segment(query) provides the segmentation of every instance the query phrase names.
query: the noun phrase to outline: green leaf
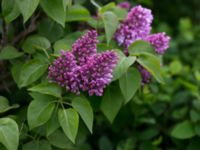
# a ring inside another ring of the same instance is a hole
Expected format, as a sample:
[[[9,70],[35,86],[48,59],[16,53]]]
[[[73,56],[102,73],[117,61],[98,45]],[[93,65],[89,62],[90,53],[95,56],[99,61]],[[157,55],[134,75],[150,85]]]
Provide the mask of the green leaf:
[[[102,7],[101,7],[99,11],[101,12],[99,13],[106,13],[104,12],[109,11],[113,8],[117,6],[116,5],[114,2],[111,2],[107,4]]]
[[[21,62],[17,62],[19,63],[14,63],[11,69],[12,76],[18,87],[19,87],[20,84],[19,83],[20,71],[23,65]]]
[[[190,117],[192,122],[197,123],[199,120],[200,122],[200,117],[199,112],[194,109],[190,110]]]
[[[87,101],[89,100],[86,100],[80,97],[77,97],[73,99],[72,102],[72,106],[80,115],[86,125],[91,133],[92,133],[93,121],[93,111],[91,106],[89,102]]]
[[[140,55],[137,59],[137,62],[141,65],[151,73],[151,75],[153,75],[158,82],[163,83],[164,83],[161,73],[161,63],[159,58],[149,53],[148,54],[144,54]]]
[[[19,132],[17,123],[13,120],[9,118],[1,118],[0,121],[0,143],[1,143],[9,150],[16,150],[18,149],[19,139]]]
[[[59,130],[56,130],[54,133],[47,137],[49,142],[50,142],[50,144],[61,149],[73,149],[74,147],[73,143],[66,137],[64,133]]]
[[[52,116],[48,122],[46,124],[46,135],[48,136],[55,132],[60,126],[58,120],[57,110],[56,112],[55,110]]]
[[[129,46],[128,50],[130,55],[137,56],[144,54],[147,54],[148,56],[148,53],[155,54],[154,48],[152,47],[150,43],[142,40],[137,40],[139,41],[136,41]]]
[[[52,42],[54,42],[62,37],[64,33],[64,30],[61,25],[49,18],[45,18],[41,20],[39,24],[38,31],[39,34],[47,38]]]
[[[1,59],[4,60],[17,58],[23,55],[23,53],[21,52],[17,52],[19,51],[15,48],[11,46],[7,46],[3,48],[0,53],[0,61]]]
[[[112,12],[108,11],[109,12],[105,12],[102,17],[103,18],[104,26],[106,34],[107,45],[108,43],[108,46],[114,34],[118,27],[119,23],[117,16]]]
[[[99,150],[113,150],[112,144],[110,140],[105,136],[102,136],[99,141]]]
[[[120,88],[125,99],[125,103],[128,103],[134,95],[138,89],[141,85],[141,78],[140,74],[138,70],[134,68],[129,68],[129,69],[119,80],[119,82]]]
[[[134,56],[130,56],[126,57],[124,56],[122,57],[121,57],[118,63],[113,72],[113,79],[112,79],[113,81],[119,79],[125,72],[126,74],[126,72],[131,65],[136,61],[136,57]]]
[[[150,127],[146,129],[142,131],[141,131],[138,138],[141,140],[150,140],[159,134],[159,130],[155,127]]]
[[[117,16],[119,20],[124,20],[124,17],[125,19],[128,13],[126,9],[121,8],[117,6],[118,7],[114,7],[109,11],[111,11]]]
[[[1,5],[2,9],[2,13],[4,18],[7,24],[8,23],[9,23],[16,19],[20,14],[19,10],[16,4],[15,0],[2,0],[2,4]]]
[[[22,14],[24,19],[24,23],[29,19],[36,9],[38,5],[40,0],[15,0],[19,9]]]
[[[41,62],[37,60],[31,60],[23,65],[20,73],[19,82],[20,87],[24,87],[31,84],[32,83],[39,79],[46,71],[48,67],[48,64],[44,64]]]
[[[46,140],[41,140],[39,141],[32,141],[25,144],[23,146],[22,150],[51,150],[52,149],[50,143]]]
[[[182,73],[183,66],[182,65],[180,61],[179,60],[175,60],[171,62],[169,66],[169,71],[174,75],[181,73]]]
[[[74,109],[70,108],[69,109],[65,109],[61,110],[61,109],[59,110],[58,115],[59,122],[66,136],[74,143],[75,143],[75,140],[77,135],[79,122],[79,118],[78,114]]]
[[[74,5],[72,6],[67,10],[66,21],[66,22],[79,21],[87,21],[91,19],[90,13],[85,7],[78,5]]]
[[[15,104],[11,106],[10,107],[8,99],[2,96],[0,96],[0,113],[3,113],[9,110],[16,108],[20,107],[19,106],[18,104]]]
[[[62,88],[56,84],[54,83],[41,83],[37,85],[28,89],[30,91],[36,92],[44,94],[51,95],[57,97],[61,97],[62,92]]]
[[[29,36],[24,42],[22,46],[22,48],[24,52],[31,53],[31,54],[33,53],[38,49],[42,49],[46,50],[50,48],[51,45],[48,39],[44,37],[37,35],[31,35],[33,36]]]
[[[55,103],[50,99],[36,99],[38,100],[34,100],[29,104],[28,108],[27,119],[28,117],[28,122],[30,129],[32,129],[39,126],[43,125],[45,123],[50,119],[55,106]]]
[[[102,100],[101,105],[100,107],[102,111],[109,121],[112,123],[114,119],[119,111],[121,107],[124,102],[124,100],[123,95],[122,95],[120,90],[119,87],[113,86],[114,87],[109,87],[107,88]]]
[[[65,26],[65,22],[66,14],[64,7],[65,7],[63,4],[63,0],[40,0],[41,7],[42,7],[46,14],[58,23],[62,25],[63,27]]]
[[[171,137],[172,136],[179,139],[188,139],[193,137],[194,135],[195,137],[195,133],[192,123],[189,121],[185,121],[180,123],[179,123],[176,125],[175,126],[171,133]]]

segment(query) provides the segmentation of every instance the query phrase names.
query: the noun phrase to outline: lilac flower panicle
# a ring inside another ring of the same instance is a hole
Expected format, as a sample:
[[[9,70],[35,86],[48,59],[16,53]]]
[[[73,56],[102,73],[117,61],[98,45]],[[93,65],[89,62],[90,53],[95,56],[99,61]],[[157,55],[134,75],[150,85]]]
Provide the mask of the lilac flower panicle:
[[[168,36],[163,32],[161,33],[160,33],[149,35],[144,39],[153,45],[152,46],[156,49],[154,50],[159,54],[164,54],[164,52],[168,49],[169,45],[170,37]]]
[[[126,2],[122,2],[118,4],[118,7],[129,10],[131,5],[128,1],[124,1]]]
[[[112,73],[114,68],[117,64],[118,60],[118,56],[117,56],[116,52],[112,51],[107,51],[102,53],[101,53],[91,56],[88,61],[81,69],[81,77],[82,81],[81,84],[81,89],[84,91],[88,91],[90,96],[95,94],[98,96],[102,96],[103,92],[103,89],[111,82],[112,78]]]
[[[134,41],[143,39],[144,38],[150,33],[151,29],[151,25],[153,18],[153,16],[150,9],[144,8],[143,7],[139,5],[131,9],[131,10],[128,14],[125,20],[121,23],[114,36],[115,40],[117,41],[119,45],[122,45],[125,49],[126,52],[127,50],[129,45],[134,42]]]
[[[94,30],[90,30],[92,31],[89,31],[76,41],[72,46],[72,52],[74,56],[75,56],[77,61],[79,65],[84,65],[87,61],[88,58],[92,55],[97,53],[97,46],[96,46],[98,42],[97,37],[97,32]]]
[[[151,74],[142,66],[138,64],[137,67],[141,75],[142,79],[142,85],[149,83],[151,79]]]
[[[54,61],[52,65],[49,66],[49,72],[48,77],[50,80],[51,81],[56,83],[63,87],[64,87],[68,90],[74,93],[79,94],[79,84],[80,82],[78,76],[78,71],[80,67],[76,64],[76,61],[74,55],[70,52],[66,52],[62,50],[61,52],[61,56]]]
[[[89,95],[94,95],[101,96],[103,93],[103,89],[111,82],[113,70],[117,63],[118,59],[117,53],[113,51],[108,51],[101,53],[97,53],[96,45],[98,41],[97,40],[97,35],[96,31],[89,31],[83,36],[74,43],[72,47],[72,51],[61,51],[61,56],[56,59],[53,64],[49,66],[49,72],[48,77],[51,82],[54,82],[74,93],[79,94],[81,90],[88,91]]]

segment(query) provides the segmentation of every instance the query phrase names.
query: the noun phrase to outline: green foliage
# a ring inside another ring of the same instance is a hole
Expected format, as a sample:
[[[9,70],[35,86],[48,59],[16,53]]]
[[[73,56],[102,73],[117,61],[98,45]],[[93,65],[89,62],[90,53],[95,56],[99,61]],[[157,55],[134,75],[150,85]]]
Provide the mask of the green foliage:
[[[100,106],[102,111],[109,121],[112,123],[114,119],[119,111],[124,101],[123,95],[121,93],[120,89],[117,87],[108,87],[105,93],[105,94],[102,99],[101,106]]]
[[[25,144],[24,144],[22,149],[25,150],[51,150],[52,149],[50,143],[49,142],[45,140],[40,140],[42,141],[32,141]]]
[[[150,0],[143,0],[129,1],[132,5],[141,4],[153,10],[154,18],[152,33],[165,32],[171,36],[170,47],[163,57],[157,54],[152,46],[148,42],[140,40],[133,42],[129,47],[129,57],[123,53],[124,48],[116,43],[113,37],[120,23],[126,18],[128,10],[118,7],[118,3],[124,1],[120,0],[109,1],[105,0],[1,0],[0,31],[1,38],[0,43],[0,139],[0,149],[5,150],[59,150],[63,149],[70,150],[90,150],[94,149],[107,150],[199,150],[200,144],[200,66],[200,56],[199,52],[200,30],[198,23],[200,19],[198,6],[200,5],[199,1],[175,1],[171,4],[168,0],[164,0],[160,3]],[[75,95],[69,92],[67,87],[62,87],[48,80],[48,66],[59,56],[61,50],[71,50],[73,43],[89,29],[97,29],[99,42],[97,46],[98,52],[113,50],[117,52],[119,59],[118,63],[114,70],[112,81],[104,90],[103,96],[90,96],[85,92]],[[142,77],[137,68],[138,63],[148,70],[153,77],[149,84],[142,85]]]
[[[79,119],[78,113],[73,109],[71,108],[67,109],[60,109],[58,113],[58,118],[60,125],[62,128],[66,136],[74,143],[75,143],[75,141],[78,129]]]
[[[104,13],[103,12],[102,16],[105,30],[107,43],[108,45],[110,42],[110,41],[112,38],[115,32],[118,27],[118,23],[119,24],[117,16],[113,13],[109,11]]]
[[[141,87],[141,76],[138,70],[134,68],[130,68],[119,80],[119,82],[120,88],[125,99],[125,103],[129,102],[134,95],[136,93],[137,89]]]
[[[10,107],[8,99],[2,96],[0,96],[0,113],[3,113],[12,109],[18,108],[20,106],[17,104],[15,104],[11,106]]]
[[[36,127],[40,126],[45,123],[49,120],[55,107],[55,105],[53,99],[52,100],[47,97],[43,98],[44,97],[39,98],[38,96],[38,99],[34,99],[30,104],[28,108],[27,116],[28,120],[28,122],[30,129],[32,129]]]
[[[185,139],[193,137],[195,134],[195,132],[191,122],[187,121],[183,121],[185,122],[182,122],[176,125],[174,128],[171,133],[172,136],[180,139]]]
[[[36,60],[32,59],[34,60],[31,60],[23,65],[20,72],[19,79],[19,87],[24,87],[28,85],[29,85],[37,80],[46,72],[48,65],[40,61],[35,59]]]
[[[49,17],[50,17],[58,23],[64,27],[65,25],[66,12],[65,8],[66,7],[64,2],[63,4],[63,0],[40,0],[40,4],[43,9]]]
[[[0,143],[1,143],[9,150],[17,150],[17,149],[19,142],[19,132],[17,124],[15,121],[9,118],[1,118],[0,121]]]
[[[93,111],[91,106],[89,102],[86,100],[82,98],[78,97],[77,97],[73,99],[72,102],[72,106],[80,115],[83,120],[90,131],[92,134],[93,122]]]
[[[40,84],[35,86],[28,89],[29,91],[36,92],[44,94],[51,95],[57,97],[61,97],[62,91],[61,86],[60,88],[57,84],[51,83],[42,83]]]
[[[2,7],[2,13],[4,18],[7,24],[8,23],[9,23],[16,19],[20,14],[18,7],[15,0],[2,0],[1,9]]]
[[[32,15],[36,9],[38,5],[40,0],[15,0],[15,1],[17,5],[19,10],[23,16],[24,22],[25,23]]]

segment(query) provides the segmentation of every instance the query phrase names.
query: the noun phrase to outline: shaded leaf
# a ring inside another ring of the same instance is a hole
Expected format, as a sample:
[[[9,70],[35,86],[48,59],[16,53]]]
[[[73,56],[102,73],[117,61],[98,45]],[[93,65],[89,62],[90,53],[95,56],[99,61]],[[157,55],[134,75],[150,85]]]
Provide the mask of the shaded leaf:
[[[119,23],[117,16],[112,12],[108,11],[104,13],[102,17],[103,19],[104,25],[106,36],[107,44],[109,44],[114,34],[118,27]]]
[[[72,102],[72,106],[80,115],[86,125],[92,134],[93,120],[93,111],[91,106],[89,102],[87,101],[89,100],[86,100],[80,97],[77,97],[73,99]]]
[[[23,146],[22,150],[51,150],[52,149],[50,143],[46,140],[41,140],[39,141],[32,141],[25,144]]]
[[[8,99],[2,96],[0,96],[0,113],[3,113],[9,110],[16,108],[20,107],[19,106],[18,104],[15,104],[11,106],[9,105],[9,101],[7,100]]]
[[[24,23],[29,19],[36,9],[38,5],[40,0],[15,0],[19,9],[22,14],[24,19]]]
[[[0,143],[1,143],[9,150],[16,150],[18,149],[19,139],[19,132],[17,123],[13,120],[9,118],[1,118],[0,121]]]
[[[78,114],[74,109],[70,108],[69,109],[65,109],[61,110],[61,109],[59,110],[58,115],[59,122],[66,136],[74,143],[75,143],[75,140],[77,135],[79,122],[79,118]]]
[[[158,82],[163,83],[164,83],[161,73],[161,63],[159,58],[153,55],[148,53],[148,56],[147,54],[143,54],[141,55],[137,58],[137,62],[141,65],[151,73],[151,75],[153,75]]]
[[[179,139],[187,139],[192,137],[195,136],[195,132],[192,124],[190,121],[186,121],[179,123],[176,125],[175,126],[171,133],[171,137],[172,136]]]
[[[73,143],[66,137],[64,133],[59,130],[56,130],[54,133],[47,137],[49,142],[52,143],[50,144],[61,149],[73,149],[74,147]]]
[[[28,122],[30,129],[32,129],[36,127],[40,126],[48,121],[50,118],[54,109],[55,105],[52,100],[44,99],[36,99],[38,100],[34,100],[29,104],[28,109],[27,115],[28,121]]]
[[[34,53],[37,49],[41,49],[48,50],[46,49],[50,48],[51,45],[47,38],[37,35],[31,35],[33,36],[29,36],[24,42],[22,46],[23,51],[29,53]]]
[[[48,67],[48,64],[44,64],[41,62],[37,60],[30,60],[30,61],[26,63],[22,66],[19,78],[19,85],[20,87],[24,87],[34,82],[40,78],[46,71]]]
[[[17,52],[19,51],[15,48],[11,46],[7,46],[3,48],[0,53],[0,61],[1,59],[4,60],[17,58],[23,55],[23,53],[21,52]]]
[[[2,0],[2,4],[1,5],[2,9],[2,13],[4,18],[7,24],[8,23],[9,23],[16,19],[20,14],[19,10],[15,1],[16,0]]]
[[[57,97],[61,97],[62,92],[62,88],[56,84],[54,83],[41,83],[37,85],[28,89],[29,91],[36,92],[44,94],[51,95]]]
[[[72,6],[67,10],[66,21],[66,22],[77,21],[87,21],[91,19],[90,13],[85,7],[78,5],[74,5]]]
[[[112,123],[114,119],[119,111],[121,107],[124,102],[124,99],[122,94],[121,93],[120,89],[117,87],[108,87],[106,90],[102,100],[101,105],[100,107],[102,111],[109,121]]]
[[[66,14],[64,7],[65,7],[63,4],[63,0],[40,0],[40,2],[41,6],[48,16],[50,17],[58,23],[61,24],[64,28],[65,24],[65,20]]]
[[[138,70],[134,68],[129,68],[129,69],[119,80],[119,82],[120,88],[125,99],[125,103],[129,102],[136,92],[141,85],[141,78],[140,74]]]

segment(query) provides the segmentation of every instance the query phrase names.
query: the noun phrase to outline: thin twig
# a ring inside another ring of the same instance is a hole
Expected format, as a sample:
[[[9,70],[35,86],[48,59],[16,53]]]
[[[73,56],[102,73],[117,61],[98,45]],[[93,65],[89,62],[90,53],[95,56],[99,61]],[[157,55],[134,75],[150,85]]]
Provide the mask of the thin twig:
[[[4,22],[6,21],[3,21],[2,28],[2,37],[1,41],[0,45],[1,43],[0,48],[0,52],[3,47],[7,42],[7,37],[8,29],[8,25]]]
[[[27,28],[22,32],[17,35],[12,42],[12,45],[14,45],[19,42],[19,41],[23,39],[29,34],[33,32],[37,29],[37,25],[36,21],[39,17],[39,12],[38,14],[32,17],[31,18],[30,25],[27,27],[29,28]]]

